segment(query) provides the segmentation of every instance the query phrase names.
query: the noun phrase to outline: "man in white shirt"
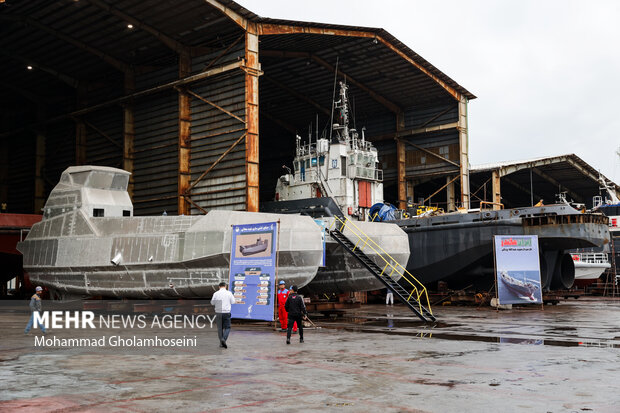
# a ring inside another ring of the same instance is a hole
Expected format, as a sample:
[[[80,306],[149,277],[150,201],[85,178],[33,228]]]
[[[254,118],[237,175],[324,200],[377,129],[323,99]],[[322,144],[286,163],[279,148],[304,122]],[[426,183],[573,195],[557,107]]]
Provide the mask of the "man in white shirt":
[[[232,293],[226,289],[227,285],[225,282],[220,282],[219,287],[220,288],[213,296],[211,300],[211,304],[214,305],[216,314],[216,322],[218,330],[218,335],[220,342],[220,347],[227,348],[226,342],[231,328],[231,305],[235,303],[235,299]]]

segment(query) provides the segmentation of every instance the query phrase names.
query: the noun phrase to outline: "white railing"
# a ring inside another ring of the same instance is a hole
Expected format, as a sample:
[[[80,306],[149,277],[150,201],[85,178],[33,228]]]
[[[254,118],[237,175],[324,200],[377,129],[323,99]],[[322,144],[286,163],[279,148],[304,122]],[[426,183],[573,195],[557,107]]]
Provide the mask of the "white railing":
[[[578,261],[588,263],[604,264],[609,262],[608,257],[606,253],[571,253],[574,261]]]

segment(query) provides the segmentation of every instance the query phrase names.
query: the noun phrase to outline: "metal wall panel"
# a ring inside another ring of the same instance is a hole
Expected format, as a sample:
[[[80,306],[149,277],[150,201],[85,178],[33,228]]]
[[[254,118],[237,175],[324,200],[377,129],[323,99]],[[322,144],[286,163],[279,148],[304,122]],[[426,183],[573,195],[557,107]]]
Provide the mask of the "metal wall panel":
[[[89,113],[84,119],[87,123],[86,128],[86,160],[88,165],[108,166],[118,168],[122,167],[123,143],[123,115],[121,107],[114,105],[96,112]]]
[[[195,97],[191,97],[191,181],[194,182],[226,152],[235,142],[239,141],[235,147],[201,180],[192,188],[192,201],[205,210],[215,209],[246,210],[245,141],[238,139],[245,133],[246,127],[244,123],[219,109]],[[189,86],[190,91],[217,105],[245,121],[245,72],[236,70],[210,78]],[[214,66],[222,65],[240,59],[244,54],[244,45],[241,41],[230,52],[218,59]],[[198,72],[211,62],[217,54],[213,54],[193,59],[193,71]],[[192,214],[202,213],[198,208],[192,207]]]
[[[169,90],[135,102],[134,107],[135,136],[134,141],[134,191],[133,202],[135,215],[159,215],[165,211],[170,214],[177,214],[178,160],[178,93],[173,90]],[[177,79],[179,74],[176,66],[171,66],[136,78],[136,89],[140,90]]]

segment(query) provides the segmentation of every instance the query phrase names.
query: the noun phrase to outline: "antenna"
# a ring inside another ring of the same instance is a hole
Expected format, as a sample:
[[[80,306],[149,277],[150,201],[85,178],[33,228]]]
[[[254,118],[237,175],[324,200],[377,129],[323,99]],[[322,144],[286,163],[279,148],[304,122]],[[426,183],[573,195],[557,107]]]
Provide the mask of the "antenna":
[[[335,92],[337,79],[338,69],[339,60],[339,56],[337,56],[336,64],[335,68],[334,77],[333,89],[332,104],[329,129],[330,128],[329,142],[331,143],[332,142],[333,122],[334,109],[335,99]]]
[[[316,129],[316,139],[318,143],[319,133],[319,116],[317,112],[316,114],[316,121],[315,125]]]

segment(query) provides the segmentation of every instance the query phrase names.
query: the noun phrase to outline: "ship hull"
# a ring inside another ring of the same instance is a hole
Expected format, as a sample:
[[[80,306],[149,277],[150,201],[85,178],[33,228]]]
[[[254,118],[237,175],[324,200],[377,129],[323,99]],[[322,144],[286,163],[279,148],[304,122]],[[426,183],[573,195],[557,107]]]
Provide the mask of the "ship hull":
[[[229,280],[229,262],[233,224],[247,224],[280,221],[280,229],[278,278],[288,284],[307,285],[315,276],[322,260],[323,248],[321,229],[310,217],[230,211],[211,211],[208,215],[197,217],[154,217],[94,218],[85,216],[77,209],[67,217],[61,216],[36,223],[27,239],[17,246],[24,256],[24,266],[31,283],[47,287],[58,298],[76,295],[127,298],[208,298],[218,287],[219,282]],[[116,265],[110,261],[120,252],[123,261]],[[75,223],[68,230],[67,222]]]
[[[489,287],[494,283],[493,240],[494,235],[538,235],[539,242],[542,285],[547,289],[571,288],[574,278],[574,266],[567,250],[602,245],[610,241],[606,218],[600,215],[580,214],[569,207],[559,205],[542,208],[528,208],[516,210],[493,211],[465,214],[449,214],[433,217],[394,221],[408,234],[411,254],[406,268],[423,283],[434,283],[438,281],[447,281],[452,288],[461,288],[472,286],[479,289]]]

